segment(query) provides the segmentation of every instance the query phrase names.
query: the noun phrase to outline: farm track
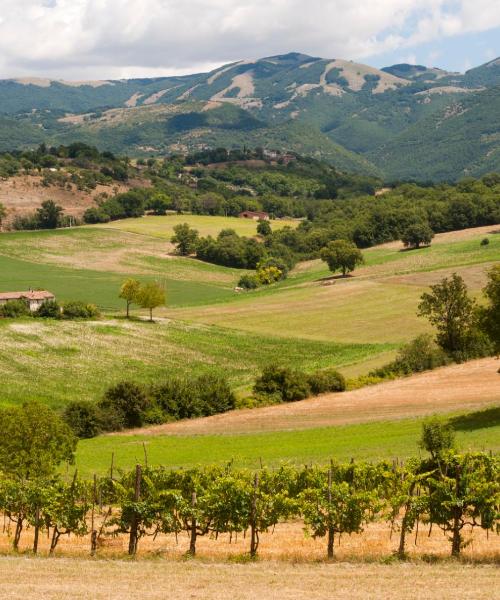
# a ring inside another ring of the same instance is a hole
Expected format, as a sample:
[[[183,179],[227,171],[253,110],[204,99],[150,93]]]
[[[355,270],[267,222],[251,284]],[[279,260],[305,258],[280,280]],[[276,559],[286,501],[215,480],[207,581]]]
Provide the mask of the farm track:
[[[178,422],[130,431],[117,435],[192,435],[250,433],[272,431],[294,430],[344,425],[374,421],[386,421],[454,411],[477,410],[496,403],[500,403],[500,376],[498,372],[500,361],[494,358],[487,358],[458,365],[454,365],[396,380],[343,393],[328,394],[298,402],[255,409],[245,409],[205,418]]]

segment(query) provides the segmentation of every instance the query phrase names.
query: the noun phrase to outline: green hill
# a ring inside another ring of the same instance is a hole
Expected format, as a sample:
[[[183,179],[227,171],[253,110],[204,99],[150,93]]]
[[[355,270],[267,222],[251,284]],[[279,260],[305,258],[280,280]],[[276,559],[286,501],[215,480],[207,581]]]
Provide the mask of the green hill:
[[[138,156],[191,151],[206,147],[238,148],[253,146],[312,155],[329,161],[340,169],[379,174],[388,178],[456,179],[470,172],[479,175],[500,168],[496,119],[500,106],[496,90],[500,80],[500,63],[497,59],[461,74],[421,65],[397,64],[381,70],[347,60],[317,58],[295,52],[253,61],[239,61],[207,73],[186,76],[118,81],[75,82],[29,79],[0,81],[0,150],[35,145],[43,141],[53,145],[80,140],[106,150]],[[463,119],[457,115],[458,105],[467,107]]]

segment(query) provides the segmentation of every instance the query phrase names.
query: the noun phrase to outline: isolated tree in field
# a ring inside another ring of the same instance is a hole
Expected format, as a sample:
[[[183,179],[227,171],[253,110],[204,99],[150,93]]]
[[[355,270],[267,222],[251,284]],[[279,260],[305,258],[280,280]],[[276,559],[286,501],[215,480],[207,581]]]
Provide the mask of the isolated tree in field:
[[[434,233],[427,222],[422,221],[409,224],[404,230],[401,238],[405,246],[408,247],[417,249],[422,245],[430,246]]]
[[[257,233],[262,236],[266,237],[272,234],[272,230],[269,221],[261,219],[258,223],[257,228]]]
[[[320,255],[321,259],[328,264],[330,271],[342,271],[343,277],[355,269],[358,264],[363,264],[364,260],[361,252],[354,243],[344,240],[336,240],[331,242],[321,250]]]
[[[150,321],[153,322],[152,310],[165,304],[166,298],[164,289],[158,283],[152,282],[141,286],[138,296],[138,303],[141,308],[149,309],[150,315]]]
[[[199,234],[197,230],[190,228],[186,222],[182,224],[179,224],[174,227],[174,235],[171,239],[171,242],[177,245],[177,253],[182,256],[188,256],[195,252]]]
[[[46,406],[35,402],[24,403],[21,407],[13,407],[0,410],[0,470],[19,479],[27,479],[51,475],[62,462],[72,463],[77,443],[77,439],[70,428],[56,413]]]
[[[0,204],[0,231],[2,228],[2,224],[7,214],[7,210],[3,204],[1,202]]]
[[[495,265],[488,273],[488,281],[486,286],[483,290],[487,300],[487,306],[481,309],[480,314],[480,321],[482,329],[490,339],[493,344],[496,353],[500,355],[500,265]]]
[[[63,212],[63,208],[55,203],[53,200],[47,200],[41,203],[41,207],[37,209],[37,218],[39,229],[56,229],[60,224]]]
[[[139,293],[141,289],[141,285],[140,282],[132,278],[129,278],[123,282],[120,291],[119,298],[126,300],[126,317],[129,318],[130,308],[131,304],[138,303]]]
[[[445,278],[439,283],[431,286],[431,292],[422,294],[418,310],[419,316],[425,316],[437,330],[437,342],[444,350],[452,354],[463,351],[466,347],[468,339],[475,320],[474,316],[475,302],[469,297],[467,287],[463,279],[455,273],[449,278]]]

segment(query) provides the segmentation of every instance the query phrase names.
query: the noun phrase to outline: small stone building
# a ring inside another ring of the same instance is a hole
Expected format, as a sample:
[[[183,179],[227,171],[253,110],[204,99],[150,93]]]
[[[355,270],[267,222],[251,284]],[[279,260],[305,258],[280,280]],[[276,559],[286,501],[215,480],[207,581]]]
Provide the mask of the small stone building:
[[[43,290],[30,291],[12,292],[0,292],[0,305],[4,304],[9,301],[17,300],[21,300],[26,302],[31,312],[35,312],[45,301],[55,300],[55,295],[50,292]]]
[[[263,220],[267,221],[270,220],[270,216],[267,212],[255,211],[245,211],[239,214],[239,218],[251,219],[256,220]]]

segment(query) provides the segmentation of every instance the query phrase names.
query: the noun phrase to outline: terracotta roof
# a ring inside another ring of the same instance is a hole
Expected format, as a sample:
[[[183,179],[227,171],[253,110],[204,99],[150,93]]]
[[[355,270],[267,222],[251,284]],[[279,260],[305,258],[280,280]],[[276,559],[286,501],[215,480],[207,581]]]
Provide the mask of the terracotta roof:
[[[264,216],[266,217],[270,215],[266,212],[260,211],[244,211],[240,213],[240,216],[244,215],[259,216]]]
[[[54,294],[44,290],[39,291],[32,291],[10,292],[0,293],[0,300],[16,300],[20,299],[33,300],[46,300],[55,298]]]

